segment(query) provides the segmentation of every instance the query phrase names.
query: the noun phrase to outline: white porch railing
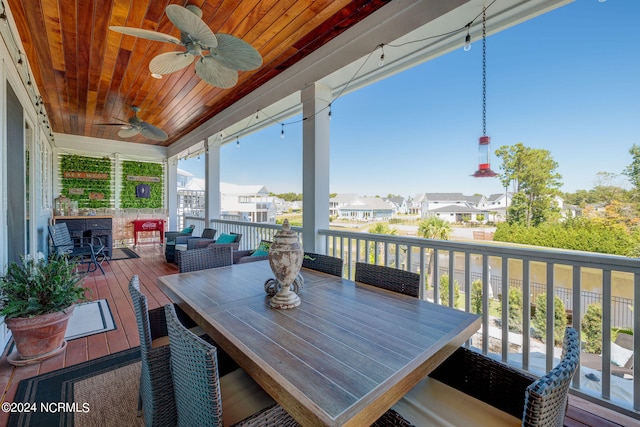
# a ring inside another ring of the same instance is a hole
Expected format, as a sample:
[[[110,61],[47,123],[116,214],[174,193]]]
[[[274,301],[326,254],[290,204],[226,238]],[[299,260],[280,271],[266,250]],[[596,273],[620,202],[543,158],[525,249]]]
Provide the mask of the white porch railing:
[[[572,315],[572,324],[581,335],[581,322],[588,303],[602,303],[602,369],[596,371],[586,367],[579,368],[573,380],[572,393],[640,419],[640,375],[625,379],[611,374],[612,346],[612,327],[624,327],[636,331],[640,330],[640,317],[634,309],[635,302],[640,295],[640,260],[616,256],[525,246],[469,243],[329,230],[320,230],[319,234],[325,237],[327,254],[342,258],[345,263],[344,276],[354,278],[356,262],[375,263],[420,273],[424,284],[420,296],[440,304],[440,290],[438,284],[442,276],[452,271],[454,280],[449,280],[447,306],[454,306],[454,286],[459,283],[459,309],[471,312],[472,282],[479,279],[482,283],[481,311],[482,315],[482,328],[469,344],[480,348],[483,353],[541,376],[553,367],[558,360],[561,349],[554,346],[553,328],[548,326],[542,339],[533,338],[530,333],[515,333],[500,325],[509,325],[509,297],[510,288],[518,288],[522,300],[521,331],[532,331],[533,308],[538,294],[545,293],[546,325],[554,325],[554,296],[559,297]],[[221,232],[235,232],[243,234],[241,248],[255,248],[261,239],[271,240],[280,225],[214,220],[211,226]],[[633,351],[633,366],[640,366],[640,352]],[[633,349],[640,349],[640,334],[635,334]],[[294,227],[301,237],[302,228]],[[427,270],[437,273],[429,275]]]

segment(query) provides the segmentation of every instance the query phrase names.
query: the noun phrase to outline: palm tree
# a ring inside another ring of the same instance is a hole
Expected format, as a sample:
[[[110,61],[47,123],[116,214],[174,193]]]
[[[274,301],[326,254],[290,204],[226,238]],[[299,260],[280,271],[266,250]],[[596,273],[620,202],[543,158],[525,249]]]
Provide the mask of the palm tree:
[[[368,233],[374,234],[397,235],[398,230],[390,227],[388,223],[384,222],[379,222],[374,225],[368,229]],[[369,255],[369,262],[374,265],[375,261],[375,243],[374,247],[370,248]],[[384,245],[381,246],[384,247]]]
[[[451,232],[451,228],[450,223],[439,217],[433,216],[422,220],[419,225],[418,234],[422,237],[431,239],[448,240]]]
[[[432,216],[422,220],[419,225],[418,230],[418,234],[422,237],[431,239],[448,240],[452,230],[449,222],[437,216]],[[430,277],[434,277],[433,266],[434,262],[433,249],[428,250],[429,255],[428,270],[428,274]],[[435,280],[434,282],[434,288],[435,286]]]

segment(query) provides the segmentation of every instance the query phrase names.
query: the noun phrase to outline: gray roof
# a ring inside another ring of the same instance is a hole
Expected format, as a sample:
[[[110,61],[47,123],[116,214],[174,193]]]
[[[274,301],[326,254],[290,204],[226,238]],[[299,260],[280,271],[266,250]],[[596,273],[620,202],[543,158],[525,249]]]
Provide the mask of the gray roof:
[[[427,200],[436,201],[466,201],[468,196],[465,196],[461,193],[426,193],[425,195]]]
[[[344,206],[339,209],[352,210],[386,210],[391,211],[392,209],[390,205],[381,198],[373,197],[360,197],[357,201],[347,206]]]
[[[392,197],[390,198],[385,198],[385,200],[388,200],[394,203],[399,206],[403,204],[405,199],[402,197]]]
[[[461,206],[451,205],[440,208],[430,210],[429,213],[487,213],[490,211],[467,206]]]
[[[334,197],[330,199],[331,202],[342,203],[351,203],[357,199],[358,199],[358,195],[355,193],[341,193],[343,194],[338,194]]]

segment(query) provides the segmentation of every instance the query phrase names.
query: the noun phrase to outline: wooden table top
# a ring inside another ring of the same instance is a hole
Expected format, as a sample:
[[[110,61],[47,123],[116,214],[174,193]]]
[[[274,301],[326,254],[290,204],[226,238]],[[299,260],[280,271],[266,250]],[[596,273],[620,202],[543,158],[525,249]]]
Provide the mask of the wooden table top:
[[[300,270],[305,282],[300,295],[301,305],[295,309],[279,310],[271,308],[262,284],[273,275],[266,260],[208,270],[158,277],[158,285],[173,301],[177,303],[279,403],[303,426],[365,426],[371,424],[479,329],[481,321],[478,316],[441,306],[411,297],[307,269]]]

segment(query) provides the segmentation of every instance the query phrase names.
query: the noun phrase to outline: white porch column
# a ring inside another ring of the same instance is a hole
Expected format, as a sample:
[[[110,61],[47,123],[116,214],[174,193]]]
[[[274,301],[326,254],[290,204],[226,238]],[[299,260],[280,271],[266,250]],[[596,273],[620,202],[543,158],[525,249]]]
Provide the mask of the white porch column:
[[[178,160],[176,157],[172,157],[167,160],[166,171],[167,169],[166,190],[167,198],[166,203],[169,222],[167,225],[166,230],[177,230],[178,221],[177,220],[177,168]]]
[[[221,210],[220,189],[220,139],[218,135],[208,137],[206,144],[205,157],[205,185],[206,189],[205,198],[205,215],[206,227],[209,227],[211,219],[219,219]]]
[[[303,108],[303,117],[309,117],[303,123],[303,234],[304,250],[323,254],[326,250],[325,239],[317,234],[318,229],[329,229],[329,169],[330,135],[329,105],[331,101],[331,91],[329,87],[317,83],[314,85],[303,89],[301,93]]]

